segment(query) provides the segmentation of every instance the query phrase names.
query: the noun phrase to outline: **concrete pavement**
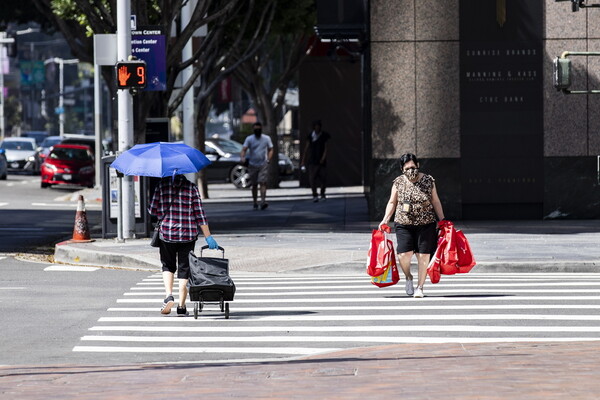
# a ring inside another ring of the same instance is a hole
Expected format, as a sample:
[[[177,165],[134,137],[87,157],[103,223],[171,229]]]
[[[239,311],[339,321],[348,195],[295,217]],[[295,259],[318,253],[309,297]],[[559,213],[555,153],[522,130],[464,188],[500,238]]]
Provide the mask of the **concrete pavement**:
[[[424,399],[596,399],[600,390],[600,362],[599,341],[584,342],[423,344],[404,344],[353,349],[292,360],[254,363],[146,364],[104,366],[68,365],[28,366],[0,366],[0,397],[24,399],[172,399],[199,397],[205,399],[237,398],[252,399],[389,399],[393,398]],[[211,199],[204,201],[213,235],[225,249],[233,271],[363,272],[371,229],[378,223],[368,220],[365,201],[359,188],[332,189],[326,203],[312,203],[307,190],[290,187],[269,191],[270,207],[264,211],[252,211],[248,192],[217,185],[211,189]],[[595,272],[600,264],[600,229],[598,221],[531,221],[467,222],[455,221],[469,239],[478,263],[472,273],[507,271],[531,271]],[[120,244],[111,239],[82,244],[62,243],[56,246],[56,260],[61,262],[153,270],[159,270],[158,251],[148,245],[148,239],[135,239]]]

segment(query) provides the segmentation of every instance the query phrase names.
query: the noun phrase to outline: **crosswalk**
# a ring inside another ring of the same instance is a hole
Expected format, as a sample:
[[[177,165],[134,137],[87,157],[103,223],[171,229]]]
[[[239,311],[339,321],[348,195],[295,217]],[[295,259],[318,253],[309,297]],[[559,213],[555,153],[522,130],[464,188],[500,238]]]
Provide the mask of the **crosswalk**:
[[[229,319],[225,319],[218,306],[206,306],[197,319],[161,315],[158,311],[164,297],[161,274],[153,274],[128,290],[97,322],[73,349],[77,352],[118,353],[134,353],[152,360],[169,361],[192,357],[194,361],[256,360],[278,359],[311,355],[357,347],[401,343],[451,343],[543,341],[583,341],[600,340],[600,274],[555,273],[479,274],[444,276],[439,284],[425,286],[425,298],[417,299],[405,295],[402,280],[398,286],[380,289],[372,286],[365,275],[254,274],[241,273],[232,275],[237,287]],[[188,303],[188,310],[193,310],[193,303]]]

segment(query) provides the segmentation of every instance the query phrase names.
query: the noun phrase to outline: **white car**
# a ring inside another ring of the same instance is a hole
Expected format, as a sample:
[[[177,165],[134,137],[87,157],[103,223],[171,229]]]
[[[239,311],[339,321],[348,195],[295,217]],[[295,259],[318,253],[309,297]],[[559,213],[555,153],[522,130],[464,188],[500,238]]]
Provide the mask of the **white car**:
[[[5,150],[5,154],[7,161],[7,166],[9,171],[24,171],[34,173],[38,171],[35,154],[36,150],[36,142],[34,138],[20,137],[8,137],[3,140],[0,145],[0,148]]]

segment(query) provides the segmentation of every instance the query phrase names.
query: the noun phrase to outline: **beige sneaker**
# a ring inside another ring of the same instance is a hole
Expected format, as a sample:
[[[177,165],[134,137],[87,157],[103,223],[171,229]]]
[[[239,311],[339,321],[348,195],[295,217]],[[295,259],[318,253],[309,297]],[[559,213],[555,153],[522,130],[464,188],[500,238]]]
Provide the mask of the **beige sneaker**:
[[[407,279],[405,285],[405,289],[406,293],[408,296],[412,296],[414,293],[413,279]]]
[[[171,310],[171,309],[175,303],[172,295],[171,295],[164,299],[163,306],[161,309],[161,314],[166,314],[164,315],[170,314]]]

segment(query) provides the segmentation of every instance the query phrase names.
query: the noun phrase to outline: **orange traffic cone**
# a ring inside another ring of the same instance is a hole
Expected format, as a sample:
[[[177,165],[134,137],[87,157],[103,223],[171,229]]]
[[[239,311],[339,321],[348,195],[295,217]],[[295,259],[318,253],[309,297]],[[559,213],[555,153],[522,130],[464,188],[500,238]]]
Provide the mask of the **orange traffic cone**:
[[[72,242],[91,242],[90,233],[88,225],[87,217],[85,209],[84,200],[83,196],[79,195],[74,228]]]

